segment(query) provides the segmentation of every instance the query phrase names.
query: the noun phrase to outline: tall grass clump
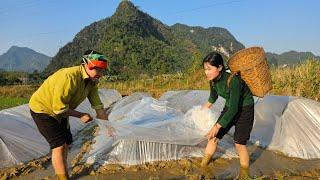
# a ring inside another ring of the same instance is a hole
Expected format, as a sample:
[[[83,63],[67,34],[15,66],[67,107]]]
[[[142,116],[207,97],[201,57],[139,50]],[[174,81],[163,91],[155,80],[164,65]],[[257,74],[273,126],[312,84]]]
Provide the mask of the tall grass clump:
[[[190,74],[182,73],[170,74],[166,74],[155,76],[151,78],[149,77],[145,77],[137,78],[132,80],[124,81],[117,81],[113,82],[107,81],[103,81],[100,83],[100,87],[118,90],[122,95],[129,95],[135,92],[147,92],[155,98],[159,98],[164,92],[172,90],[209,90],[209,84],[207,80],[206,82],[204,71],[200,69]]]
[[[0,86],[0,97],[21,97],[30,98],[34,91],[35,92],[39,86],[27,85],[9,85],[7,86]]]
[[[273,83],[273,88],[271,94],[291,96],[297,96],[304,97],[312,99],[319,101],[320,99],[320,61],[316,60],[309,60],[305,62],[305,63],[289,67],[281,68],[275,68],[271,70],[272,81]]]
[[[157,98],[161,96],[164,92],[172,90],[209,90],[209,84],[205,77],[203,69],[199,69],[189,74],[180,73],[165,75],[161,75],[150,78],[144,77],[126,81],[118,81],[112,82],[104,81],[99,85],[104,88],[117,89],[122,95],[128,95],[134,92],[149,92],[152,96]],[[284,68],[278,67],[272,67],[270,71],[272,78],[273,88],[269,94],[289,96],[298,96],[313,99],[319,101],[320,99],[320,61],[314,60],[309,60],[303,63],[293,66],[289,66]]]

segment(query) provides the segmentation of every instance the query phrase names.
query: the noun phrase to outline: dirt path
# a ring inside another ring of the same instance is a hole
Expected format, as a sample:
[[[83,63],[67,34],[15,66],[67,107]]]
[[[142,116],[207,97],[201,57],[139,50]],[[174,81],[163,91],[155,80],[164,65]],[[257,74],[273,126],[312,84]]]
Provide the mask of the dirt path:
[[[75,179],[151,179],[232,179],[237,176],[239,167],[239,159],[229,159],[217,158],[212,161],[207,168],[200,168],[201,158],[191,158],[173,161],[169,161],[155,162],[137,166],[115,165],[97,166],[87,165],[80,162],[84,153],[88,151],[96,128],[94,125],[86,128],[77,135],[77,139],[71,147],[68,159],[69,167],[69,174]],[[251,160],[251,176],[260,179],[320,179],[320,159],[314,160],[305,160],[294,158],[290,158],[277,153],[259,148],[252,144],[249,148]],[[54,179],[54,173],[51,163],[50,156],[47,156],[28,163],[24,165],[0,170],[1,180],[11,177],[14,179],[25,179],[29,180],[40,179]]]
[[[81,179],[92,179],[94,175],[95,179],[117,179],[121,178],[128,179],[215,179],[232,179],[238,176],[239,163],[238,159],[231,159],[231,160],[220,158],[214,160],[209,164],[208,168],[201,168],[200,166],[201,158],[191,158],[189,159],[184,159],[176,161],[156,162],[143,165],[135,166],[109,165],[94,170],[90,167],[86,167],[83,172],[79,172],[75,177]],[[251,158],[251,165],[250,169],[252,177],[259,179],[290,179],[294,178],[301,179],[320,179],[320,160],[305,160],[286,157],[280,154],[258,148],[254,146],[250,146]]]

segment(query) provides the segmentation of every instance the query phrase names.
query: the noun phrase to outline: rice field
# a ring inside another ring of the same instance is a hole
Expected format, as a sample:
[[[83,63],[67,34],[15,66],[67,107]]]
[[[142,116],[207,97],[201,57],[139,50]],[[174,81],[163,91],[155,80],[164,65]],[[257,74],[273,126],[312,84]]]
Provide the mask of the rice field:
[[[205,77],[203,70],[200,69],[191,74],[185,74],[181,73],[173,74],[166,74],[155,76],[151,78],[145,77],[128,81],[118,81],[112,82],[102,78],[99,85],[100,88],[105,88],[116,89],[123,95],[128,95],[135,92],[147,92],[156,98],[160,97],[164,92],[172,90],[209,90],[209,85]],[[270,70],[273,84],[273,88],[270,93],[275,95],[296,96],[304,97],[315,100],[320,101],[320,61],[310,60],[302,64],[283,68],[273,68]],[[0,86],[0,110],[3,109],[27,103],[31,95],[39,86],[18,85],[16,86]]]
[[[278,95],[293,96],[297,96],[304,97],[320,101],[320,61],[309,60],[302,64],[290,67],[280,68],[272,68],[270,71],[272,78],[273,88],[270,92],[270,94]],[[200,89],[205,90],[209,90],[209,85],[205,77],[204,73],[202,69],[197,71],[190,75],[176,74],[166,75],[162,75],[151,78],[143,78],[137,79],[130,81],[124,81],[114,82],[102,81],[100,84],[101,87],[116,89],[122,94],[128,95],[129,94],[140,91],[147,92],[156,98],[161,96],[161,94],[167,91],[172,90],[184,90],[186,89],[191,90]]]
[[[17,85],[13,85],[15,86],[0,86],[0,110],[28,103],[29,99],[32,94],[37,88],[37,86]]]
[[[28,103],[28,98],[20,97],[0,97],[0,110],[8,108],[13,107],[24,104]]]

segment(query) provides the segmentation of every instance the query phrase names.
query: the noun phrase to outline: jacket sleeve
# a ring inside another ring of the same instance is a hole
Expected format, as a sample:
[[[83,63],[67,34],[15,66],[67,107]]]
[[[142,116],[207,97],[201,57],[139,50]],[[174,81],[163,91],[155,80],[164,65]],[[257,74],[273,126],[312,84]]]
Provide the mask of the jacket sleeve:
[[[95,84],[91,90],[88,95],[88,99],[91,104],[91,107],[94,109],[100,109],[104,108],[104,106],[100,99],[99,95],[98,94],[98,88],[96,84]]]
[[[228,108],[226,112],[222,115],[220,117],[218,121],[219,124],[224,128],[226,128],[238,112],[239,107],[239,103],[241,94],[241,86],[240,81],[238,77],[233,77],[230,84],[230,103]]]

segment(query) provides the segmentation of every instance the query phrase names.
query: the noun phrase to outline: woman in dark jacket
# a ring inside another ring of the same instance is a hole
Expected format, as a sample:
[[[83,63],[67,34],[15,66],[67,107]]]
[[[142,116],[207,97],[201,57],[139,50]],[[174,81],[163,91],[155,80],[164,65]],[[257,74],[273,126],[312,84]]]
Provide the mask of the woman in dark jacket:
[[[226,101],[225,106],[217,122],[206,135],[208,139],[208,143],[205,149],[205,155],[202,161],[201,165],[206,166],[215,152],[219,140],[230,130],[232,126],[235,126],[234,139],[235,146],[240,158],[240,171],[239,178],[244,179],[249,178],[249,156],[246,144],[250,137],[254,119],[254,106],[253,95],[245,82],[238,76],[234,76],[229,73],[225,72],[225,68],[222,56],[217,53],[210,53],[203,59],[203,64],[206,76],[210,83],[210,96],[207,103],[202,106],[205,108],[211,108],[213,104],[219,96],[223,97]]]

